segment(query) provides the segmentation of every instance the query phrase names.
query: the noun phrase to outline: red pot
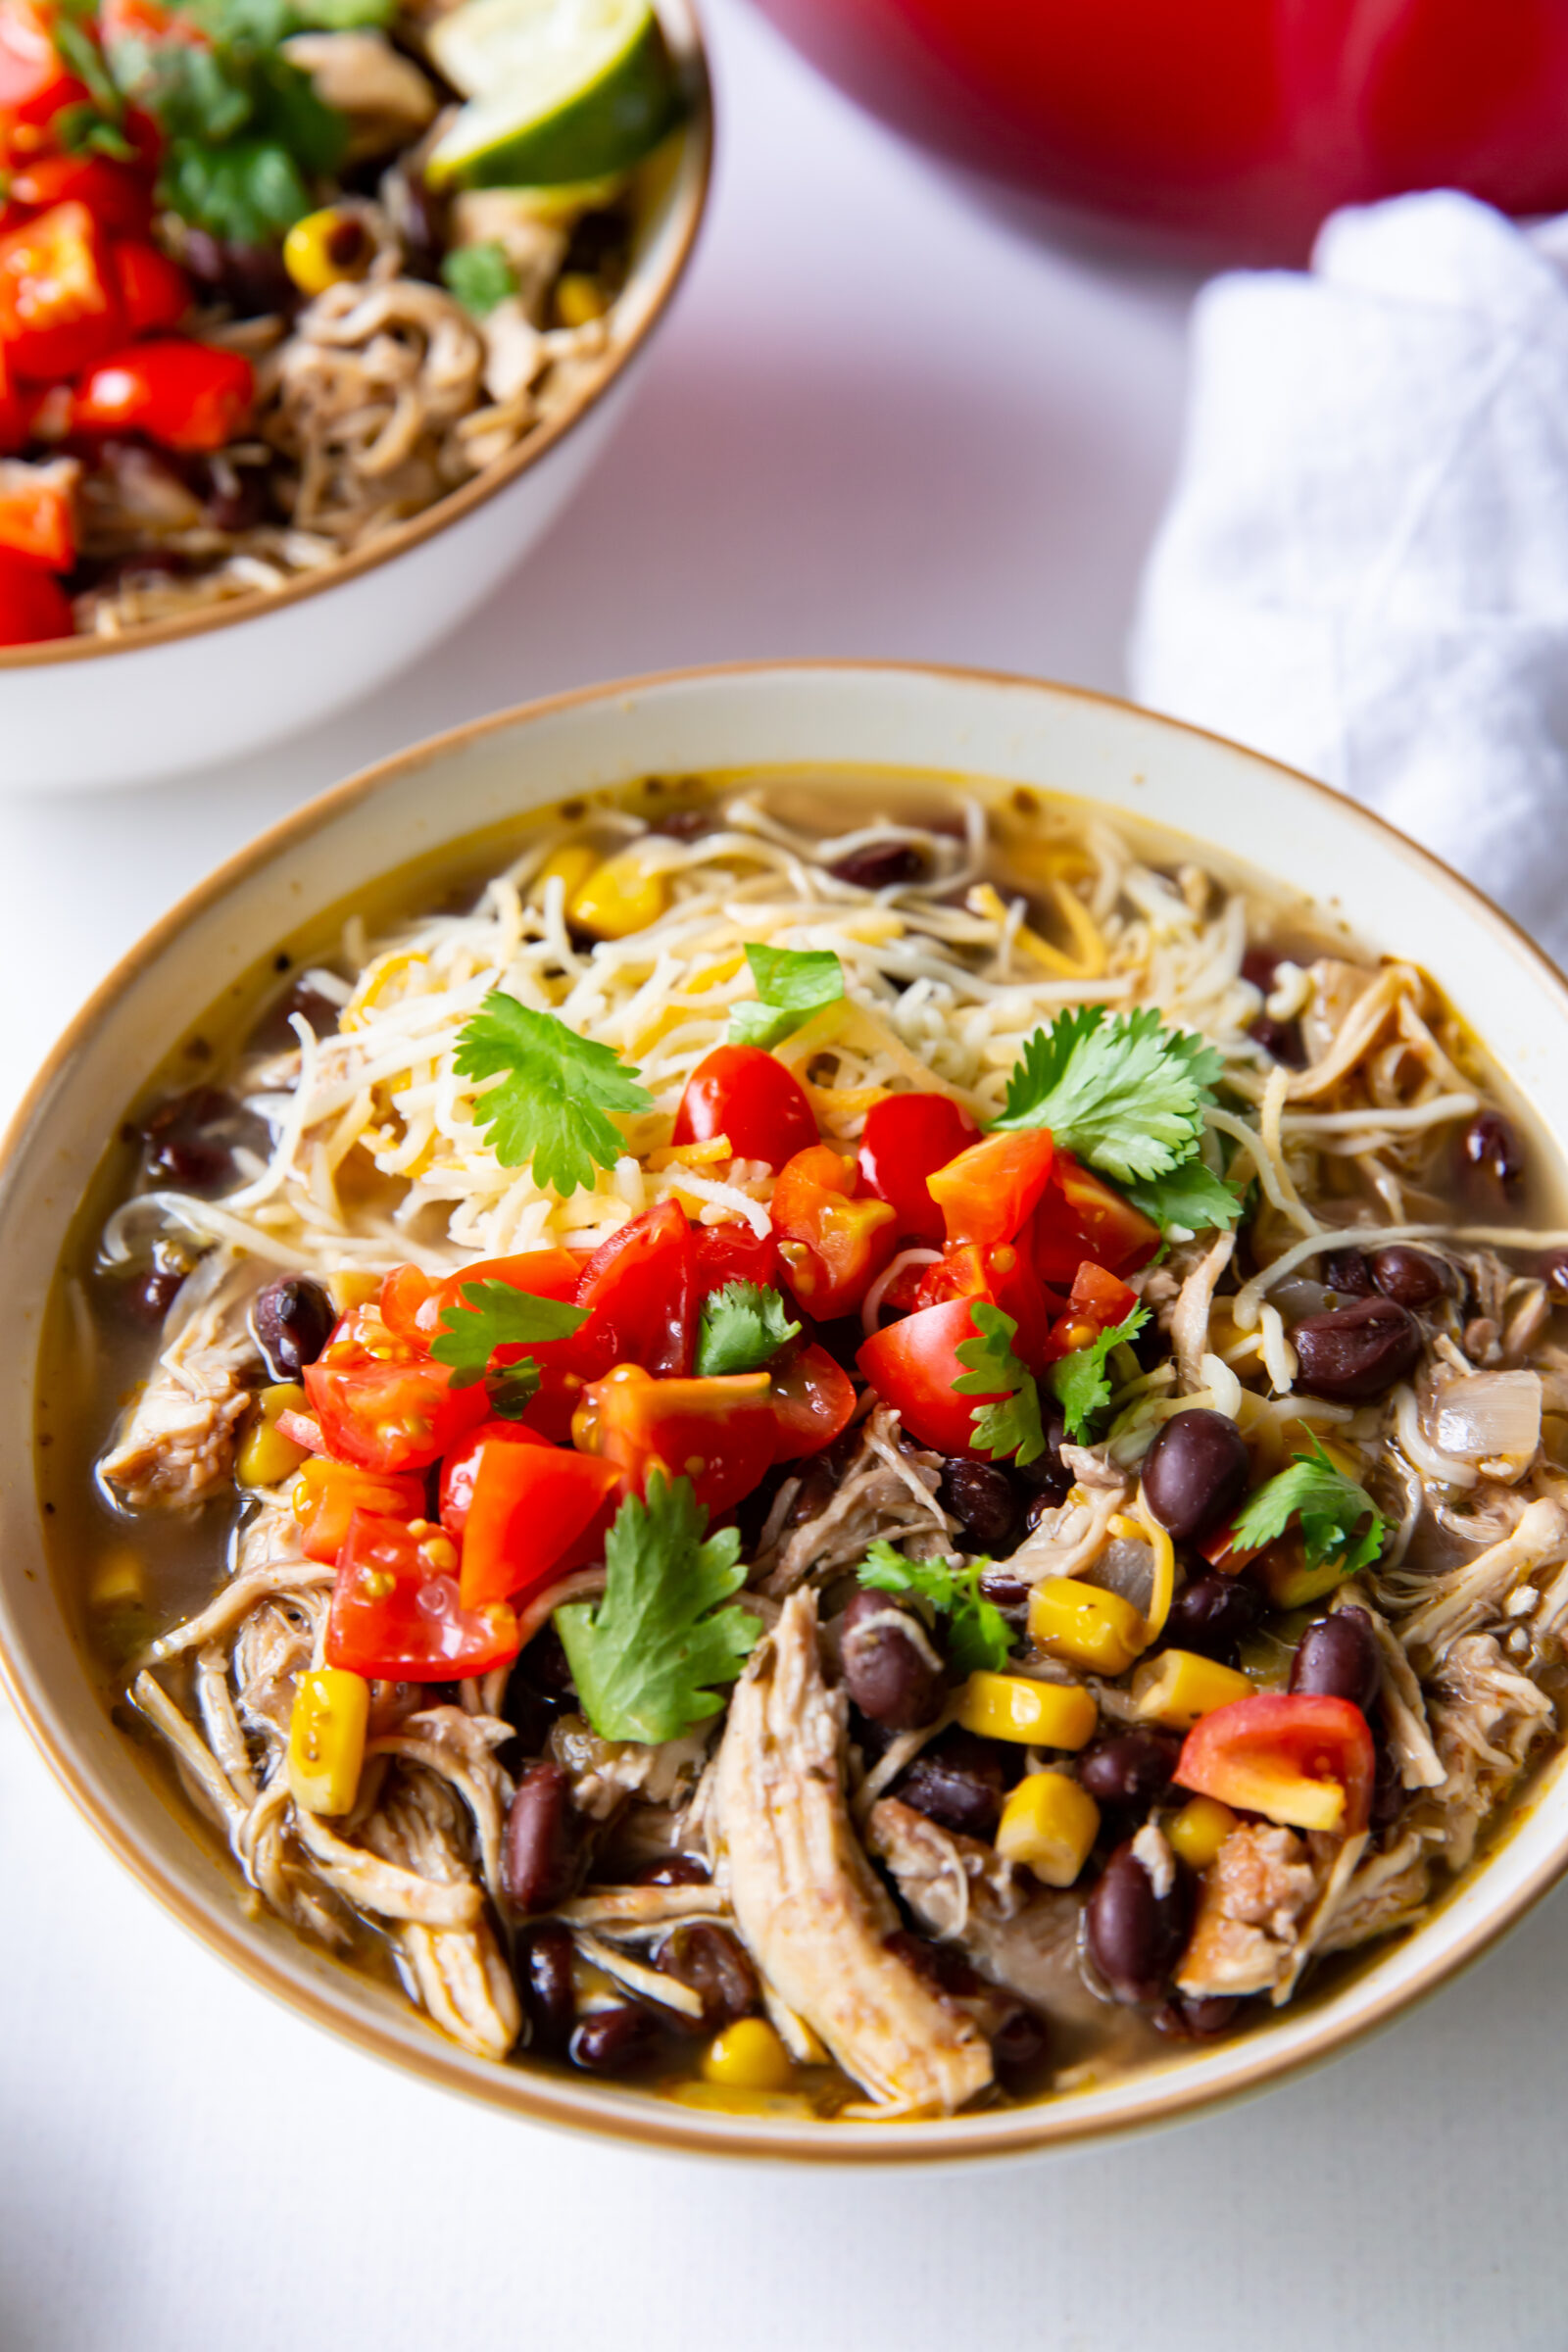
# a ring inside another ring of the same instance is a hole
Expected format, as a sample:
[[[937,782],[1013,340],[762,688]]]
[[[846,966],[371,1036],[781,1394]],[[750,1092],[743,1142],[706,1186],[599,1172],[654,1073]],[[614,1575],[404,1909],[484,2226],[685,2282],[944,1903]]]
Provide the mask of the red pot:
[[[760,0],[768,15],[830,76],[878,114],[948,156],[1025,188],[1237,253],[1300,259],[1322,217],[1339,205],[1438,184],[1462,187],[1515,214],[1568,207],[1568,0]]]

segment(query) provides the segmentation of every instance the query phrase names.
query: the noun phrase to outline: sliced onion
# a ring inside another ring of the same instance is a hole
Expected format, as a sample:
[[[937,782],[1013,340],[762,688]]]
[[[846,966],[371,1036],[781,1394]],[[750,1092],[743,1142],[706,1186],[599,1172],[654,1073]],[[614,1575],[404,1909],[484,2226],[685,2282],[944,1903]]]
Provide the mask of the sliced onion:
[[[1527,1370],[1483,1372],[1454,1380],[1442,1390],[1436,1400],[1436,1444],[1445,1454],[1472,1462],[1501,1462],[1520,1469],[1533,1458],[1540,1444],[1544,1389],[1539,1374]]]

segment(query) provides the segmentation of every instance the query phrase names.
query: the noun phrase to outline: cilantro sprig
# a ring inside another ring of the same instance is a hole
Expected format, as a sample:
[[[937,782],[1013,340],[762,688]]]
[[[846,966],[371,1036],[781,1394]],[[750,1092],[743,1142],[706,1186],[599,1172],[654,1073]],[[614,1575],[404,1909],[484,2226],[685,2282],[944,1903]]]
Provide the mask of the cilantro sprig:
[[[503,1166],[531,1165],[536,1184],[552,1186],[563,1199],[593,1184],[595,1166],[612,1167],[626,1146],[610,1113],[637,1115],[652,1108],[652,1096],[637,1082],[640,1071],[623,1063],[610,1047],[578,1036],[555,1015],[530,1009],[503,991],[492,991],[464,1028],[455,1058],[456,1072],[465,1077],[501,1080],[477,1099],[474,1117]]]
[[[587,1310],[566,1302],[532,1296],[501,1280],[486,1278],[460,1286],[460,1304],[447,1307],[431,1345],[431,1357],[453,1369],[452,1388],[461,1390],[486,1380],[490,1407],[500,1418],[519,1419],[538,1390],[539,1366],[527,1357],[491,1370],[494,1357],[501,1348],[537,1345],[568,1336],[586,1320]]]
[[[755,1371],[765,1365],[803,1328],[799,1322],[789,1320],[782,1295],[775,1289],[737,1279],[709,1295],[703,1302],[696,1356],[696,1371],[699,1377],[718,1377]]]
[[[1283,1534],[1294,1517],[1301,1528],[1306,1567],[1313,1568],[1338,1557],[1347,1578],[1371,1564],[1383,1547],[1386,1531],[1384,1520],[1364,1488],[1339,1470],[1315,1438],[1308,1452],[1296,1453],[1290,1466],[1252,1493],[1232,1525],[1232,1544],[1239,1549],[1259,1549]]]
[[[953,1382],[956,1393],[993,1399],[973,1409],[971,1445],[996,1459],[1010,1456],[1024,1466],[1046,1450],[1037,1383],[1011,1347],[1017,1328],[1015,1320],[990,1301],[972,1300],[969,1313],[978,1335],[958,1344],[956,1353],[968,1370]]]
[[[500,241],[491,239],[455,247],[445,255],[440,265],[443,281],[459,302],[474,317],[485,317],[505,300],[518,292],[519,278]]]
[[[732,1527],[703,1541],[709,1518],[685,1476],[669,1485],[657,1470],[648,1479],[646,1502],[632,1495],[622,1504],[606,1540],[606,1590],[600,1601],[565,1604],[554,1613],[584,1713],[600,1738],[650,1743],[670,1740],[716,1713],[762,1630],[761,1619],[748,1611],[723,1605],[745,1583],[740,1532]]]
[[[1087,1437],[1093,1419],[1110,1402],[1111,1387],[1105,1368],[1111,1349],[1134,1339],[1150,1320],[1150,1309],[1139,1305],[1116,1327],[1103,1330],[1087,1346],[1072,1351],[1052,1366],[1048,1378],[1052,1392],[1062,1408],[1067,1437],[1075,1442]]]
[[[749,944],[744,951],[756,984],[757,1002],[741,1002],[730,1007],[728,1042],[768,1049],[804,1025],[812,1015],[845,997],[844,967],[837,955],[827,951],[799,951]]]
[[[928,1618],[938,1614],[949,1619],[948,1647],[953,1668],[963,1676],[978,1670],[998,1670],[1005,1664],[1012,1639],[1004,1614],[980,1591],[980,1573],[991,1564],[985,1557],[960,1566],[945,1559],[913,1562],[881,1539],[872,1544],[858,1574],[862,1587],[911,1596],[923,1605]]]

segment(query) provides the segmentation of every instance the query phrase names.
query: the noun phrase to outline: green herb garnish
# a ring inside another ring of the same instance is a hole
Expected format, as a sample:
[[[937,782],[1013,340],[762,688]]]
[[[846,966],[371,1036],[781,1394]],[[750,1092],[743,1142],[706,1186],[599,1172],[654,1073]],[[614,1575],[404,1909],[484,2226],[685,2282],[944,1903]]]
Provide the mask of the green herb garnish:
[[[1048,1378],[1052,1392],[1062,1407],[1067,1437],[1075,1442],[1084,1438],[1094,1417],[1109,1403],[1112,1390],[1104,1366],[1113,1348],[1131,1341],[1150,1322],[1150,1309],[1139,1305],[1118,1326],[1102,1331],[1092,1343],[1069,1353],[1051,1367]]]
[[[1306,1566],[1311,1569],[1338,1557],[1346,1577],[1356,1573],[1376,1559],[1385,1542],[1385,1522],[1365,1490],[1336,1467],[1315,1438],[1309,1452],[1296,1454],[1290,1467],[1274,1476],[1250,1496],[1231,1526],[1231,1543],[1236,1549],[1258,1550],[1282,1535],[1294,1517],[1301,1529]],[[1358,1539],[1354,1532],[1364,1519],[1368,1523]]]
[[[441,278],[459,302],[473,315],[482,318],[518,291],[519,280],[500,241],[490,240],[452,248],[441,262]]]
[[[638,1115],[652,1108],[652,1096],[637,1082],[640,1072],[622,1063],[611,1048],[578,1036],[554,1014],[531,1010],[504,992],[492,991],[464,1028],[454,1062],[459,1075],[481,1080],[499,1076],[501,1083],[477,1098],[474,1116],[502,1166],[531,1165],[535,1183],[552,1186],[563,1199],[593,1184],[595,1166],[612,1167],[626,1148],[609,1113]]]
[[[1024,1466],[1045,1451],[1037,1383],[1011,1347],[1017,1327],[1013,1318],[988,1300],[972,1300],[970,1314],[978,1335],[957,1345],[957,1359],[970,1369],[953,1383],[956,1393],[999,1399],[974,1408],[972,1446],[995,1458],[1011,1457]]]
[[[790,1320],[780,1292],[739,1279],[709,1295],[704,1300],[696,1353],[696,1372],[701,1378],[749,1373],[764,1366],[786,1343],[800,1335],[801,1323]]]
[[[745,952],[757,988],[757,1003],[743,1002],[730,1007],[729,1042],[768,1049],[799,1028],[819,1011],[846,995],[843,967],[838,955],[825,951],[802,951],[748,945]]]
[[[984,1669],[999,1670],[1006,1661],[1012,1639],[1003,1612],[981,1594],[979,1582],[982,1571],[992,1563],[985,1557],[960,1566],[942,1559],[913,1562],[881,1539],[871,1544],[864,1562],[858,1572],[860,1585],[873,1590],[908,1594],[925,1603],[928,1611],[949,1618],[948,1642],[952,1665],[961,1675]]]
[[[452,1388],[468,1388],[484,1378],[497,1351],[504,1347],[538,1345],[569,1336],[585,1322],[588,1310],[570,1303],[537,1297],[499,1279],[485,1278],[460,1286],[461,1304],[447,1307],[429,1350],[433,1358],[453,1370]],[[509,1377],[524,1370],[521,1365],[504,1367]],[[529,1395],[537,1385],[536,1369]]]

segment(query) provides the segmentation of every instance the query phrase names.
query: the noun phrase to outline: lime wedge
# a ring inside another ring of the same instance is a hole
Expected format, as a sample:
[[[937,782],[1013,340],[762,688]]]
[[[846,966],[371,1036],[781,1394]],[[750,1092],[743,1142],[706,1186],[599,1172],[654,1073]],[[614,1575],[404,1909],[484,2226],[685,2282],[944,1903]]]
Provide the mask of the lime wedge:
[[[428,36],[431,55],[443,74],[469,101],[427,158],[424,174],[433,186],[546,185],[601,179],[628,170],[665,134],[678,111],[674,72],[651,0],[463,0],[461,5],[437,21]]]

